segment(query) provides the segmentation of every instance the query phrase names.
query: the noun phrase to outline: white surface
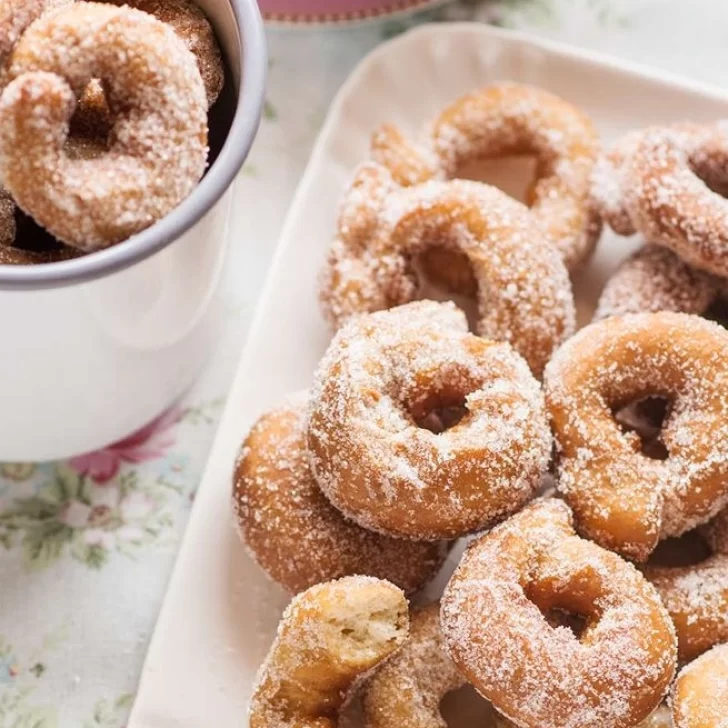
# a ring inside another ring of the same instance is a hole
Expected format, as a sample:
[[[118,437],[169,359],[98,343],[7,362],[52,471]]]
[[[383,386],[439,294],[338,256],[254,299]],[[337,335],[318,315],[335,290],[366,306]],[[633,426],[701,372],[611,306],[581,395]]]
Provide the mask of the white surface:
[[[49,460],[81,454],[116,441],[141,427],[171,405],[192,383],[219,338],[221,315],[218,293],[228,243],[227,228],[231,194],[227,194],[180,239],[161,252],[117,274],[83,284],[40,291],[0,291],[0,311],[4,322],[0,347],[0,461],[24,462]]]
[[[287,597],[269,582],[245,553],[234,532],[229,504],[230,476],[238,445],[255,417],[288,392],[308,386],[313,368],[330,338],[316,303],[316,278],[332,232],[337,202],[343,187],[356,164],[366,158],[370,132],[385,119],[415,128],[457,95],[487,82],[506,79],[536,84],[560,94],[592,114],[606,141],[629,128],[688,117],[705,120],[728,114],[728,97],[719,91],[695,87],[635,68],[478,26],[427,26],[379,48],[362,63],[335,101],[289,213],[275,259],[203,481],[144,668],[141,685],[128,728],[190,728],[208,724],[221,728],[246,725],[245,710],[254,674],[266,650]],[[585,309],[593,302],[607,274],[632,247],[605,234],[592,264],[579,280],[580,302]]]

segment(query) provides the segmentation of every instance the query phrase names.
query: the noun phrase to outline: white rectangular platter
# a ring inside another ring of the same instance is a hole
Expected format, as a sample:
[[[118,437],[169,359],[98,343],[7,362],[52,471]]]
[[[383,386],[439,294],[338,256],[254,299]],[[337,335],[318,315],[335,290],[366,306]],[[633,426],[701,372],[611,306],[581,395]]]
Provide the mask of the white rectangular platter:
[[[356,165],[367,158],[370,134],[381,122],[392,121],[415,130],[458,95],[490,82],[508,80],[534,84],[557,93],[592,115],[606,142],[631,128],[689,118],[697,121],[728,117],[728,94],[557,45],[474,24],[424,26],[382,46],[362,62],[336,98],[291,207],[252,330],[196,502],[150,648],[129,728],[240,728],[247,725],[246,708],[255,672],[269,645],[287,597],[277,586],[271,585],[243,549],[234,530],[229,502],[231,471],[240,442],[257,415],[288,393],[308,387],[312,373],[330,338],[317,304],[317,277],[334,227],[338,198]],[[580,276],[577,294],[583,317],[587,316],[607,276],[635,244],[605,234],[590,268]]]

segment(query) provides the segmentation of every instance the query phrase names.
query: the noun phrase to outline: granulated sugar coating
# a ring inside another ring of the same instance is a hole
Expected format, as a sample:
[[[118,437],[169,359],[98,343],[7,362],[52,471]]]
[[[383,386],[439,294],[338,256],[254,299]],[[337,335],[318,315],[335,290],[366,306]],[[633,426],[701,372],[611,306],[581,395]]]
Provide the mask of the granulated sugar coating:
[[[407,601],[401,591],[387,582],[370,577],[355,576],[315,586],[294,598],[282,617],[276,638],[259,672],[250,707],[249,728],[337,728],[338,715],[348,696],[373,668],[400,648],[407,636],[409,622]]]
[[[190,193],[204,172],[207,156],[207,97],[194,56],[169,26],[138,10],[85,2],[47,14],[27,30],[14,49],[8,71],[11,82],[0,97],[0,174],[17,204],[58,239],[86,251],[107,247],[145,229],[170,211]],[[101,78],[114,120],[108,152],[97,159],[70,159],[63,149],[77,98],[92,78]]]
[[[4,0],[0,5],[0,65],[5,63],[6,58],[13,48],[26,28],[44,12],[52,4],[63,5],[70,4],[71,0]]]
[[[728,277],[728,204],[723,196],[728,188],[728,126],[723,122],[702,125],[685,123],[662,127],[652,127],[625,136],[599,164],[593,178],[593,195],[606,221],[620,234],[641,233],[646,240],[669,247],[688,263],[715,275]]]
[[[509,155],[535,155],[539,175],[528,192],[533,216],[559,251],[567,267],[572,270],[585,262],[592,253],[601,228],[590,204],[590,177],[599,149],[598,134],[591,120],[580,110],[556,96],[539,88],[515,83],[500,83],[485,87],[462,97],[445,109],[416,139],[408,140],[401,130],[391,125],[384,126],[373,136],[372,147],[373,158],[390,169],[398,184],[408,186],[437,178],[453,178],[463,163]]]
[[[215,35],[210,23],[201,9],[191,0],[102,0],[118,6],[126,5],[148,13],[170,26],[196,57],[199,70],[205,86],[209,107],[216,102],[225,80],[223,63]]]
[[[700,563],[687,566],[653,566],[648,563],[642,570],[646,577],[657,589],[676,627],[680,660],[686,662],[694,659],[707,650],[718,644],[728,641],[728,508],[699,530],[710,548],[710,556]]]
[[[674,675],[676,662],[675,631],[656,591],[633,566],[615,554],[575,535],[568,506],[560,500],[551,499],[538,501],[469,545],[442,598],[441,623],[446,649],[469,681],[502,713],[518,725],[545,728],[629,728],[647,717],[661,702]],[[585,618],[586,625],[579,637],[567,626],[551,626],[544,613],[560,609]]]
[[[306,435],[307,392],[301,394],[264,414],[253,427],[244,442],[236,468],[233,507],[241,536],[254,558],[271,577],[291,592],[298,592],[315,584],[348,575],[365,574],[389,580],[409,594],[423,587],[442,565],[448,551],[447,542],[419,542],[392,538],[363,529],[345,518],[329,503],[318,487],[309,468]]]
[[[625,202],[636,229],[647,239],[670,247],[687,262],[717,275],[728,276],[728,203],[720,194],[712,191],[695,170],[709,179],[715,176],[701,170],[720,170],[715,181],[725,187],[727,181],[725,169],[728,158],[728,127],[723,124],[716,124],[692,133],[670,129],[655,130],[644,134],[637,149],[628,162],[626,177],[629,181],[625,193]]]
[[[671,693],[671,699],[675,728],[728,728],[728,644],[716,647],[693,662],[681,671]]]
[[[594,320],[630,313],[666,311],[702,315],[727,287],[725,282],[690,266],[669,249],[654,245],[646,245],[624,261],[606,284],[599,299]]]
[[[508,346],[467,334],[465,317],[453,304],[423,301],[354,319],[337,334],[316,371],[312,394],[308,438],[312,469],[323,492],[338,509],[364,527],[400,537],[433,540],[457,537],[500,521],[532,498],[548,465],[552,446],[540,388],[523,359]],[[438,435],[417,425],[433,409],[464,405],[464,418]]]
[[[323,276],[321,296],[326,315],[336,328],[352,316],[404,304],[418,297],[420,284],[412,262],[419,254],[436,245],[466,255],[478,286],[478,334],[492,339],[511,343],[539,376],[555,348],[573,332],[575,318],[573,296],[567,272],[556,250],[544,242],[544,234],[526,207],[490,185],[462,180],[432,181],[410,188],[397,187],[386,168],[371,162],[360,169],[343,201],[338,230]]]
[[[628,132],[621,138],[606,152],[599,157],[592,172],[592,204],[599,216],[619,235],[634,235],[635,230],[624,202],[624,191],[625,181],[624,176],[626,160],[634,153],[641,139],[643,130]]]
[[[461,674],[445,650],[442,640],[439,621],[439,604],[432,604],[412,613],[410,617],[410,636],[401,650],[380,668],[376,672],[364,687],[362,702],[365,728],[444,728],[446,723],[440,711],[440,704],[445,695],[467,684],[465,677]],[[494,714],[492,720],[484,724],[479,724],[479,728],[497,728]]]
[[[681,535],[716,515],[728,502],[728,332],[717,324],[686,314],[663,312],[630,315],[606,319],[584,328],[559,350],[545,371],[546,400],[559,453],[558,489],[573,509],[578,530],[595,541],[640,562],[646,560],[661,538]],[[650,459],[640,452],[640,439],[635,433],[623,432],[614,419],[612,411],[648,396],[664,397],[671,403],[660,437],[670,457],[663,461]]]

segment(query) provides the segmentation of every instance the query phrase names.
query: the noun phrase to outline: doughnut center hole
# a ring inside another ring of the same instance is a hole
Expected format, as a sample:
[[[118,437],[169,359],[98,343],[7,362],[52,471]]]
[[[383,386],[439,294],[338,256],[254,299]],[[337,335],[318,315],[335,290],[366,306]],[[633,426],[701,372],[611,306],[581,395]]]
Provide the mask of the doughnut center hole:
[[[440,703],[440,712],[448,728],[470,728],[474,726],[485,726],[492,725],[496,713],[488,701],[478,694],[476,690],[469,684],[446,694]]]
[[[728,299],[726,298],[720,297],[713,301],[703,315],[703,317],[716,323],[728,329]]]
[[[555,607],[545,610],[541,610],[546,620],[552,628],[565,627],[569,629],[577,639],[581,639],[588,625],[588,619],[584,616],[566,609]]]
[[[569,599],[566,595],[555,596],[539,590],[538,585],[533,584],[524,588],[525,595],[539,610],[551,628],[565,628],[570,630],[576,639],[580,640],[593,620],[587,615],[582,612],[580,608],[568,604]],[[585,605],[581,605],[582,610]]]
[[[433,393],[410,408],[410,415],[419,428],[428,430],[439,435],[457,425],[468,413],[465,396],[455,393]]]
[[[555,629],[560,627],[569,629],[577,640],[580,640],[587,628],[589,623],[588,617],[570,609],[557,606],[547,606],[539,604],[536,600],[531,599],[539,609],[549,625]]]
[[[521,202],[528,204],[529,191],[537,180],[539,163],[536,155],[521,154],[519,155],[506,155],[493,158],[484,158],[465,161],[458,166],[453,177],[456,178],[484,182],[494,186]]]
[[[680,537],[666,539],[660,542],[648,561],[649,566],[672,567],[685,567],[697,565],[711,557],[712,551],[705,539],[696,531],[691,531]]]
[[[669,453],[661,438],[663,425],[669,414],[671,404],[669,399],[658,395],[652,395],[632,401],[612,409],[612,415],[623,433],[635,433],[640,438],[640,451],[644,456],[654,460],[663,461],[669,457]]]
[[[420,289],[417,297],[422,300],[449,301],[453,302],[465,313],[470,332],[476,332],[478,316],[478,310],[476,298],[477,286],[471,263],[465,255],[452,246],[436,240],[429,244],[412,259],[412,266],[420,283]]]
[[[724,198],[728,198],[728,181],[723,164],[705,164],[705,160],[695,160],[689,160],[689,165],[691,170],[708,188],[712,192]]]

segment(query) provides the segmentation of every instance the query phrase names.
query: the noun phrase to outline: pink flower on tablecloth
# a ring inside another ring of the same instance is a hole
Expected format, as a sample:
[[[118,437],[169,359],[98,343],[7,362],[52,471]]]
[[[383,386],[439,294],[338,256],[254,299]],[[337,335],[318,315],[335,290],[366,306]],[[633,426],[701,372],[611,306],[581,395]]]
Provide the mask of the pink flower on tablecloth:
[[[182,413],[177,407],[169,410],[132,435],[101,450],[73,458],[69,462],[70,466],[83,475],[87,475],[97,483],[107,483],[115,477],[122,463],[141,463],[164,457],[168,449],[175,444],[174,426],[179,420]]]

